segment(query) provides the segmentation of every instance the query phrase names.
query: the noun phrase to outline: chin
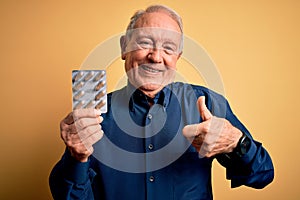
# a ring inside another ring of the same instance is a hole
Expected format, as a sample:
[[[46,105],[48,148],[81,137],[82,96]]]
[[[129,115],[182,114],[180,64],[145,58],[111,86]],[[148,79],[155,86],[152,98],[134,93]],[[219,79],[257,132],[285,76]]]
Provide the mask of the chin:
[[[141,85],[140,89],[145,91],[152,92],[150,91],[155,91],[159,90],[164,87],[164,85],[152,84],[146,84],[142,86]]]

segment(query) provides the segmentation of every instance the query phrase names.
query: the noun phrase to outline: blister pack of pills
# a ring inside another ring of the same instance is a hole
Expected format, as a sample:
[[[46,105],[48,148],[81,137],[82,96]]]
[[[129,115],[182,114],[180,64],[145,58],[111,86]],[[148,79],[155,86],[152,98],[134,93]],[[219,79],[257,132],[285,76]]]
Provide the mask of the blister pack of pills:
[[[106,101],[107,103],[106,82],[106,74],[105,70],[72,70],[72,83],[73,105],[73,109],[88,108],[92,107],[98,109],[103,113],[107,112],[107,106]]]

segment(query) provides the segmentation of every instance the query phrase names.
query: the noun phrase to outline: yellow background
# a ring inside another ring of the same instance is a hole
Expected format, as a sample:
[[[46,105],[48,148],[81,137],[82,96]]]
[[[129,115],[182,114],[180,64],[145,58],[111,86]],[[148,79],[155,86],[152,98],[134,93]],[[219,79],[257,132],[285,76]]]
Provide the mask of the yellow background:
[[[205,48],[217,66],[222,77],[227,97],[236,113],[257,140],[261,141],[271,154],[275,167],[275,181],[264,190],[256,190],[244,187],[230,190],[230,184],[225,178],[224,170],[215,161],[213,171],[214,196],[216,200],[237,199],[249,200],[282,199],[294,200],[300,199],[299,180],[299,169],[300,165],[299,146],[300,137],[299,126],[300,113],[299,96],[299,73],[300,41],[299,37],[300,1],[292,0],[217,1],[213,0],[168,0],[162,1],[140,0],[82,1],[76,0],[66,1],[0,0],[0,24],[1,28],[0,53],[1,131],[0,146],[1,150],[0,185],[0,199],[51,199],[48,184],[48,177],[51,169],[63,152],[64,145],[59,136],[59,122],[71,109],[71,69],[77,69],[92,49],[113,35],[123,32],[133,12],[148,5],[158,3],[165,4],[175,9],[183,17],[185,34],[191,37]],[[193,74],[189,74],[189,80],[198,83]],[[182,61],[178,67],[181,71],[187,62]],[[119,65],[120,75],[123,71],[123,65]],[[111,88],[113,84],[111,79],[109,83]],[[119,59],[115,63],[122,63]]]

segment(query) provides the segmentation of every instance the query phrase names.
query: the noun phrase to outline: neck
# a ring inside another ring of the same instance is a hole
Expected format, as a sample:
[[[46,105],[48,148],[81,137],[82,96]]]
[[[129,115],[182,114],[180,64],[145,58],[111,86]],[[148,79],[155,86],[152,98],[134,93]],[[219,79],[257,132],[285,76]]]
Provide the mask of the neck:
[[[129,81],[128,83],[135,88],[137,88],[144,94],[150,98],[154,98],[158,92],[159,93],[165,86],[166,85],[161,85],[158,87],[156,88],[155,86],[155,90],[152,86],[152,88],[150,87],[146,87],[144,86],[138,88],[139,87],[135,86],[135,84],[133,84]]]
[[[151,90],[147,90],[140,88],[138,89],[142,92],[148,97],[153,99],[156,95],[158,93],[163,89],[163,88],[163,87],[156,90],[153,90],[149,91]]]

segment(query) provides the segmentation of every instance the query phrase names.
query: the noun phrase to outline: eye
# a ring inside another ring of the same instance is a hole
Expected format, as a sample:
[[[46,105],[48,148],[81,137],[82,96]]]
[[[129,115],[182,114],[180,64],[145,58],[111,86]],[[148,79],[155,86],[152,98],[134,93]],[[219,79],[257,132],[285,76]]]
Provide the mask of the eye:
[[[137,40],[137,44],[142,48],[144,49],[148,49],[153,48],[153,43],[151,39],[147,38],[141,38]]]
[[[164,51],[168,54],[175,54],[177,50],[177,46],[175,44],[169,43],[167,43],[163,45],[163,47]]]

